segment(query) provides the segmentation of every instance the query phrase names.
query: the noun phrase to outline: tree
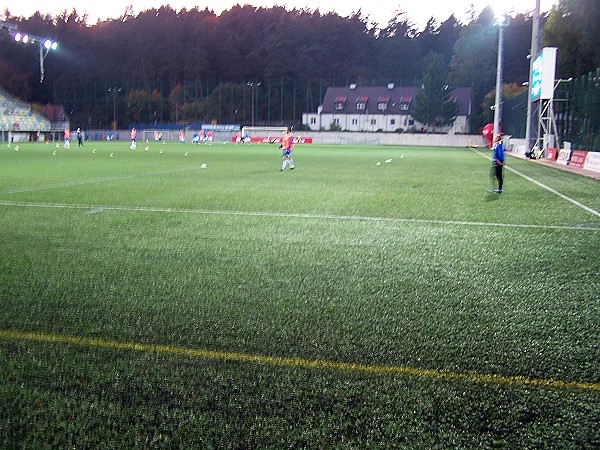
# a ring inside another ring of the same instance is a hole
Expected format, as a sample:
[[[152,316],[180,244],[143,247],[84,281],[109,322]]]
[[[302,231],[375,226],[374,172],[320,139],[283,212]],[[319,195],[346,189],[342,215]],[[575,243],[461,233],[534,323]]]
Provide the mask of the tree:
[[[9,91],[15,96],[19,98],[26,99],[30,96],[30,92],[28,80],[29,74],[26,72],[15,70],[15,68],[10,64],[0,60],[0,79],[2,83],[1,87]]]
[[[210,105],[221,105],[220,117],[231,123],[238,123],[246,121],[246,109],[248,110],[247,114],[250,115],[251,111],[251,100],[244,97],[248,95],[248,86],[244,83],[237,84],[231,83],[223,83],[213,90],[209,96],[208,101]]]
[[[492,107],[495,103],[495,98],[496,90],[495,88],[486,94],[481,105],[482,107],[482,118],[484,123],[491,123],[494,119],[494,114]],[[503,84],[502,93],[502,102],[513,98],[517,96],[528,88],[521,84],[513,83]]]
[[[456,44],[450,65],[451,72],[449,78],[452,85],[457,86],[471,86],[475,105],[479,105],[486,93],[490,91],[495,84],[496,78],[498,31],[493,11],[487,6],[476,19],[464,27]],[[483,124],[481,106],[473,111],[471,118],[471,129],[477,129]]]
[[[23,31],[58,39],[60,49],[47,57],[45,82],[40,84],[37,48],[17,45],[7,34],[0,34],[0,79],[25,101],[62,103],[73,117],[91,119],[91,123],[105,123],[113,111],[105,99],[107,86],[119,86],[126,92],[158,92],[160,98],[143,100],[143,96],[134,96],[136,109],[118,108],[119,124],[152,113],[152,120],[182,119],[203,114],[218,119],[240,121],[240,113],[248,110],[246,81],[263,81],[256,107],[257,121],[295,121],[301,109],[317,109],[326,87],[352,83],[379,85],[393,83],[405,86],[420,83],[430,52],[442,55],[444,65],[452,67],[451,85],[472,87],[474,104],[479,105],[495,84],[497,32],[491,10],[485,10],[462,26],[453,15],[439,25],[433,18],[420,33],[402,10],[383,28],[376,27],[358,11],[345,18],[332,11],[322,15],[318,9],[288,9],[282,6],[263,8],[244,4],[234,6],[217,16],[212,10],[198,8],[175,10],[168,5],[136,13],[128,6],[120,17],[88,25],[86,17],[65,10],[55,17],[38,13],[29,18],[13,17],[6,10],[2,19],[17,24]],[[529,24],[526,16],[509,27],[505,62],[507,82],[525,80],[528,74]],[[588,0],[561,0],[569,9],[564,14],[574,15],[572,5],[594,5]],[[584,36],[594,35],[594,23],[590,18]],[[482,111],[474,111],[476,128]],[[169,95],[176,85],[181,85],[181,92]],[[225,92],[216,88],[229,83]],[[125,96],[119,98],[120,105],[125,105]],[[184,103],[197,103],[186,109]]]
[[[419,69],[422,65],[420,63],[421,56],[418,50],[415,38],[416,31],[411,21],[406,17],[404,12],[398,11],[393,19],[390,20],[386,28],[382,29],[377,38],[378,50],[378,72],[389,80],[399,79],[403,84],[410,85],[420,76]]]
[[[598,45],[600,38],[600,2],[596,0],[560,0],[558,4],[551,12],[544,26],[542,34],[542,46],[558,46],[557,59],[557,76],[561,78],[576,77],[587,73],[600,66],[600,49]]]
[[[529,56],[531,45],[532,23],[533,19],[531,15],[525,14],[519,14],[509,19],[508,26],[504,35],[504,46],[503,58],[505,62],[503,66],[503,78],[506,82],[510,83],[514,82],[520,84],[528,80],[529,66]]]
[[[451,125],[456,119],[458,112],[458,106],[456,100],[451,95],[451,90],[447,82],[448,69],[445,63],[442,55],[433,53],[428,56],[428,62],[423,76],[422,85],[422,90],[418,92],[415,98],[415,108],[412,114],[415,120],[425,125],[428,129],[432,127],[434,132],[436,127],[442,127]]]
[[[148,92],[143,89],[138,90],[131,90],[127,95],[128,116],[128,120],[135,123],[146,122],[152,122],[154,118],[154,113],[159,108],[160,102],[160,95],[158,91]]]
[[[416,38],[418,45],[420,54],[425,55],[434,52],[442,55],[446,64],[450,63],[452,56],[454,47],[460,36],[462,27],[453,14],[438,26],[434,18],[430,18],[423,31],[418,34]]]

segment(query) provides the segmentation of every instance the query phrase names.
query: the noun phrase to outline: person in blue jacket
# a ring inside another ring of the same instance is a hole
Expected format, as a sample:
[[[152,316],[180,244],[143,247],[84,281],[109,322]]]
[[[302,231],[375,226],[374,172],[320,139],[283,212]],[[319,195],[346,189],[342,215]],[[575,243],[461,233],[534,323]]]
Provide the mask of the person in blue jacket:
[[[500,133],[495,136],[493,148],[492,161],[492,169],[496,178],[498,185],[497,189],[493,191],[497,193],[502,193],[503,187],[503,170],[505,158],[504,151],[504,147],[502,139],[503,137],[502,133]]]

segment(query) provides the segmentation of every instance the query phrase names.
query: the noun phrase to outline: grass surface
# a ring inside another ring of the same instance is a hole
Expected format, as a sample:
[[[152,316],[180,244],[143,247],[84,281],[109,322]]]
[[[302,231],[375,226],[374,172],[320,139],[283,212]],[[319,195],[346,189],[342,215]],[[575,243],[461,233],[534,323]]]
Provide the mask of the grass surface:
[[[129,151],[127,143],[88,142],[84,148],[66,150],[43,144],[23,144],[0,150],[0,447],[193,448],[593,448],[600,445],[600,349],[600,217],[508,170],[503,195],[489,194],[489,153],[484,150],[386,147],[298,146],[294,154],[297,170],[279,173],[280,154],[273,145],[154,145]],[[599,182],[509,157],[509,166],[596,211],[600,210]]]

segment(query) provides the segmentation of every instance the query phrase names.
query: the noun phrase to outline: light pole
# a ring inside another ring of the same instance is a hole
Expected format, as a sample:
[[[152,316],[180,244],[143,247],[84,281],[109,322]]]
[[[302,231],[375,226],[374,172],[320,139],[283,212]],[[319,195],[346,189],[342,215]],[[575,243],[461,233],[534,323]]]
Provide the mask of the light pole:
[[[247,85],[251,87],[252,94],[251,105],[252,109],[251,118],[251,123],[252,127],[254,127],[255,119],[254,121],[255,113],[255,87],[257,87],[261,85],[261,84],[260,80],[259,82],[247,82]]]
[[[502,74],[503,66],[503,30],[507,23],[507,19],[506,15],[502,15],[498,21],[499,33],[498,48],[497,71],[494,118],[494,137],[500,132],[502,108]]]
[[[11,33],[13,38],[16,42],[20,42],[24,44],[38,44],[39,50],[40,74],[40,83],[42,83],[44,79],[44,62],[47,55],[50,50],[57,50],[58,46],[57,42],[53,40],[16,31],[17,27],[15,25],[7,24],[3,22],[0,28],[6,29]]]
[[[117,117],[116,102],[117,94],[122,91],[122,89],[118,87],[109,87],[107,92],[111,92],[113,95],[113,130],[116,131],[117,129]]]
[[[532,95],[532,74],[534,61],[539,52],[540,38],[539,33],[540,11],[540,0],[536,0],[536,4],[533,17],[532,29],[531,48],[529,57],[530,61],[529,75],[528,94],[526,132],[525,138],[527,151],[531,150],[532,120],[532,108],[533,104]]]
[[[58,43],[49,39],[44,39],[43,44],[41,40],[38,42],[39,46],[40,70],[40,83],[42,83],[44,78],[44,62],[45,58],[50,50],[56,50],[58,46]]]

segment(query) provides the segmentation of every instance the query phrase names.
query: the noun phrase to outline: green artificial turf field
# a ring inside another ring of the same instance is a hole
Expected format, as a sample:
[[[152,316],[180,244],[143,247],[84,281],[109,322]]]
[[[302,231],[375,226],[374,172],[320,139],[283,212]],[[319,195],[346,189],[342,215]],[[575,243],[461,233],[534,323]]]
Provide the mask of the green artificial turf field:
[[[509,156],[504,194],[489,193],[489,150],[457,149],[304,145],[293,152],[297,170],[280,172],[280,153],[274,145],[215,145],[139,144],[134,152],[127,142],[88,142],[81,149],[33,143],[0,147],[0,448],[597,448],[600,444],[600,182]]]

